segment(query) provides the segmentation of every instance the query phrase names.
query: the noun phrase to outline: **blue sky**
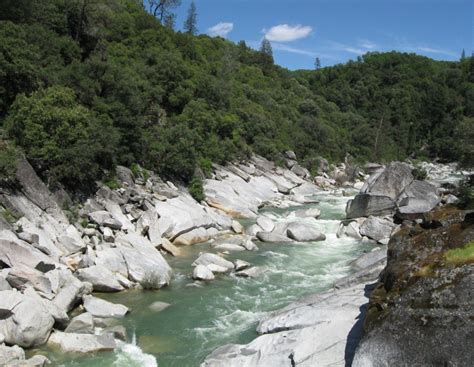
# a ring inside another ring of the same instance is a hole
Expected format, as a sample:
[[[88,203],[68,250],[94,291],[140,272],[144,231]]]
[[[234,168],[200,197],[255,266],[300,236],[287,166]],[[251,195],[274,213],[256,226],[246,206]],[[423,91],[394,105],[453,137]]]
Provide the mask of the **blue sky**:
[[[265,34],[273,44],[275,62],[290,69],[313,68],[315,57],[319,57],[323,66],[345,62],[369,51],[389,51],[394,50],[417,53],[441,60],[458,60],[464,47],[468,56],[473,50],[474,13],[472,0],[294,0],[195,0],[198,12],[198,28],[200,33],[219,34],[235,42],[245,40],[249,46],[257,48]],[[177,28],[181,29],[191,0],[183,0],[181,6],[178,10]]]

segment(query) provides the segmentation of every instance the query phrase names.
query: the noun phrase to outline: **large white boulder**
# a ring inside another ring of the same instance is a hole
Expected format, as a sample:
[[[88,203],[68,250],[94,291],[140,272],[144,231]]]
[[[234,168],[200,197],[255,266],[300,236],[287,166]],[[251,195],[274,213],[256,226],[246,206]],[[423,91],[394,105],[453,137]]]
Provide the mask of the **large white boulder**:
[[[379,241],[390,238],[392,232],[396,226],[394,223],[389,220],[377,217],[371,216],[362,223],[359,230],[361,235],[366,236],[374,240]]]
[[[20,293],[18,291],[0,291],[0,334],[3,334],[6,344],[17,345],[24,347],[30,347],[43,344],[48,338],[54,324],[54,319],[42,302],[32,297]]]
[[[115,340],[112,334],[92,335],[86,334],[66,333],[55,331],[49,339],[48,344],[59,347],[62,352],[77,353],[89,353],[103,351],[111,351],[115,349],[116,345]]]
[[[91,314],[95,317],[106,318],[120,318],[125,316],[130,310],[125,306],[120,304],[115,304],[101,299],[93,296],[88,295],[83,297],[83,302],[85,310]]]
[[[233,263],[229,261],[218,255],[210,253],[203,253],[194,261],[192,265],[195,266],[202,265],[207,266],[212,264],[228,269],[229,271],[234,269],[234,267]]]
[[[292,239],[299,242],[325,241],[326,236],[315,227],[302,222],[294,222],[289,225],[287,229],[287,236]]]
[[[193,279],[199,280],[203,280],[207,281],[215,279],[215,277],[212,271],[207,267],[203,265],[198,265],[194,268],[193,273]]]
[[[100,265],[96,265],[91,267],[78,270],[76,273],[76,275],[80,280],[91,283],[94,291],[103,292],[115,292],[124,290],[124,287],[120,283],[114,273],[113,273],[108,269]]]

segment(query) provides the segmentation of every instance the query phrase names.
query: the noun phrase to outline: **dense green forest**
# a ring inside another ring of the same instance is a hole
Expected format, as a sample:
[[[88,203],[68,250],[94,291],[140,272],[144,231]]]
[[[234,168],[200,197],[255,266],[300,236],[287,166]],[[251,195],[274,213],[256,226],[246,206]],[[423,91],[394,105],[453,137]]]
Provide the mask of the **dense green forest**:
[[[348,64],[308,71],[291,72],[274,64],[271,53],[252,50],[242,42],[235,44],[224,39],[176,31],[164,25],[137,0],[0,0],[0,181],[11,177],[17,156],[24,154],[46,181],[52,184],[60,183],[71,189],[82,189],[111,172],[116,163],[130,166],[137,163],[164,176],[191,182],[197,166],[207,171],[212,161],[220,163],[245,157],[254,152],[277,160],[282,150],[293,149],[310,170],[321,156],[335,162],[343,159],[347,152],[360,161],[432,157],[463,162],[472,166],[474,133],[474,61],[472,57],[456,62],[440,62],[412,54],[390,53],[371,53]]]

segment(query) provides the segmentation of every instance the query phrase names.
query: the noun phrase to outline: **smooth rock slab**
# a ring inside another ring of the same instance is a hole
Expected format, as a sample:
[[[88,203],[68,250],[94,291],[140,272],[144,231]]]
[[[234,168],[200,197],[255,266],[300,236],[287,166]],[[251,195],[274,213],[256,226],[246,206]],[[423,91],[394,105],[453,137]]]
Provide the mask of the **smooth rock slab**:
[[[94,291],[103,292],[116,292],[124,290],[124,288],[119,282],[116,277],[111,271],[104,267],[99,265],[98,265],[87,268],[78,270],[76,273],[77,277],[81,280],[91,283]]]
[[[101,299],[93,296],[88,295],[83,297],[84,307],[89,313],[96,317],[107,318],[120,318],[125,316],[130,310],[125,306],[120,304],[115,304]]]
[[[264,232],[271,232],[275,228],[275,224],[274,223],[270,218],[264,217],[259,217],[256,222],[256,224],[260,227],[261,227]]]
[[[200,280],[204,280],[208,281],[216,279],[212,271],[207,267],[203,265],[199,265],[194,268],[193,275],[193,279]]]
[[[241,277],[252,278],[257,277],[264,273],[268,270],[268,268],[263,266],[262,267],[258,266],[253,266],[255,267],[249,267],[239,271],[235,273],[235,275]]]
[[[288,237],[296,241],[301,242],[324,241],[327,237],[316,228],[306,224],[302,223],[293,223],[288,226],[287,233]]]
[[[271,232],[270,233],[266,232],[257,232],[257,237],[260,241],[264,242],[277,243],[286,242],[290,242],[293,241],[289,238],[283,235]]]
[[[390,238],[390,236],[395,226],[391,221],[377,217],[370,216],[367,220],[366,219],[360,227],[360,234],[368,237],[377,241],[379,241]]]
[[[59,347],[63,352],[88,353],[103,351],[111,351],[115,349],[116,345],[114,338],[111,334],[95,335],[67,333],[56,331],[51,336],[49,339],[48,344]]]
[[[218,251],[224,251],[235,252],[243,251],[247,250],[243,247],[239,245],[233,244],[221,244],[214,247],[214,249]]]
[[[66,333],[87,334],[94,334],[94,322],[93,315],[88,312],[79,315],[73,318],[70,323],[65,330]]]
[[[6,343],[23,347],[31,347],[45,343],[54,324],[54,318],[40,300],[33,297],[22,294],[19,291],[0,291],[0,332],[4,337]]]
[[[211,264],[217,265],[221,267],[225,268],[231,271],[234,267],[233,263],[215,254],[208,253],[204,253],[199,256],[199,258],[194,261],[192,265],[195,266],[202,265],[207,266]]]

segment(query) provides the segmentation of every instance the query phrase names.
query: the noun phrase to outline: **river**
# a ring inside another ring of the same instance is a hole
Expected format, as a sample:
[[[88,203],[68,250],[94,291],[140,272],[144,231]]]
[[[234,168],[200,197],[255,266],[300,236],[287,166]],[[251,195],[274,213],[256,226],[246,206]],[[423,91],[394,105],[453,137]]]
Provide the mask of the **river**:
[[[344,218],[344,210],[348,198],[339,194],[322,193],[314,197],[319,203],[302,207],[317,207],[322,212],[317,224],[328,239],[322,242],[299,244],[266,244],[258,242],[259,251],[233,253],[227,256],[229,260],[241,259],[255,265],[268,267],[267,272],[256,278],[242,278],[231,275],[218,275],[214,281],[206,284],[194,282],[191,278],[193,262],[201,252],[213,252],[208,244],[196,245],[183,248],[183,257],[167,258],[174,271],[174,279],[168,288],[157,291],[130,291],[112,294],[98,294],[102,298],[128,306],[133,311],[119,322],[127,328],[129,343],[122,343],[116,351],[101,353],[89,356],[64,354],[43,347],[40,352],[47,355],[56,366],[112,366],[123,367],[136,366],[191,367],[198,366],[213,349],[228,343],[247,343],[256,337],[256,326],[259,320],[266,312],[281,308],[305,295],[325,290],[331,287],[334,281],[351,273],[349,262],[365,251],[370,250],[374,245],[345,238],[337,238],[336,233],[340,220]],[[285,209],[263,208],[275,221],[281,220],[299,207]],[[160,312],[153,312],[149,307],[155,301],[168,302],[171,306]],[[250,225],[252,221],[244,221],[243,225]]]

